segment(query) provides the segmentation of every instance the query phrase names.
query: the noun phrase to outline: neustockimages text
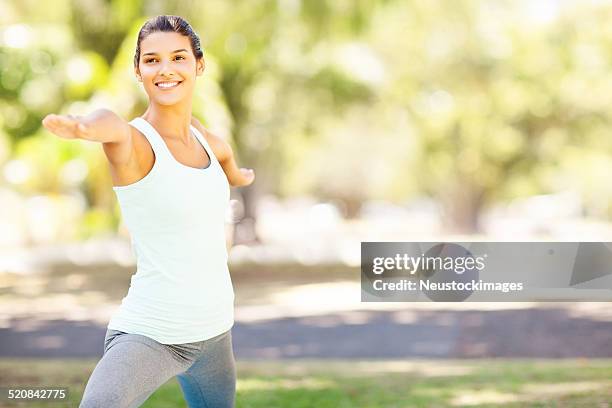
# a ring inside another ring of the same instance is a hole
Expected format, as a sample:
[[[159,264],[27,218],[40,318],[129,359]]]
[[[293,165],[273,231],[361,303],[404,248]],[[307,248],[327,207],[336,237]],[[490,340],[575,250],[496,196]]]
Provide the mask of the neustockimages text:
[[[398,282],[385,282],[381,279],[373,281],[373,288],[378,291],[412,291],[416,290],[437,291],[499,291],[506,293],[513,291],[523,291],[523,283],[519,282],[485,282],[481,280],[477,281],[473,280],[469,282],[458,282],[454,281],[446,282],[434,282],[427,280],[417,282],[404,279]]]

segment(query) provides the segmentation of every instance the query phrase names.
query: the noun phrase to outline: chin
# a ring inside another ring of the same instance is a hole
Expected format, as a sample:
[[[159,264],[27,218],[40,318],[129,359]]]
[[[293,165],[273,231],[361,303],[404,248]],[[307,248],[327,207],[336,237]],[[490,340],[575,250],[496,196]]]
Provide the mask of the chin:
[[[182,102],[191,97],[191,94],[186,94],[182,93],[174,95],[159,95],[159,93],[154,93],[153,95],[149,94],[149,99],[159,105],[168,106],[178,104]]]
[[[154,95],[152,98],[150,95],[150,100],[155,102],[156,104],[165,106],[169,106],[181,103],[187,99],[187,96],[183,95],[173,95],[171,96],[169,95],[165,97],[161,97],[158,95]]]
[[[170,106],[178,104],[184,100],[184,98],[177,98],[172,100],[157,98],[152,99],[154,100],[156,104],[164,106]]]

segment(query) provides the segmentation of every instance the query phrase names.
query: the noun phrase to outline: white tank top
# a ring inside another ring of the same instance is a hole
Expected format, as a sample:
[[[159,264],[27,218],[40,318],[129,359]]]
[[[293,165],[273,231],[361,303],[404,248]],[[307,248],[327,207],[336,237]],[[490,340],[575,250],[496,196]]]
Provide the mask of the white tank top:
[[[119,308],[108,324],[107,328],[147,336],[163,344],[176,344],[194,342],[209,339],[230,329],[234,322],[234,292],[227,264],[224,222],[230,194],[227,178],[206,140],[193,125],[191,130],[208,154],[210,162],[207,168],[199,169],[182,164],[175,159],[162,138],[152,125],[139,117],[129,122],[147,138],[155,154],[155,163],[149,173],[142,179],[126,186],[114,186],[125,225],[130,233],[137,269],[131,280],[131,285]]]

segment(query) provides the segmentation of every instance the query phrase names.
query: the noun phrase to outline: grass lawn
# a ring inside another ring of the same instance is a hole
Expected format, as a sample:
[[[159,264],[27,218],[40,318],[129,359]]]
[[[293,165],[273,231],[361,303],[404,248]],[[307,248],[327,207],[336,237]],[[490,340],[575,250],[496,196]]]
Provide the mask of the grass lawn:
[[[494,360],[409,360],[391,361],[289,360],[269,362],[238,361],[237,407],[263,408],[280,407],[304,408],[380,407],[454,407],[459,406],[482,407],[612,407],[612,360]],[[97,360],[80,360],[0,359],[0,386],[69,386],[70,401],[61,403],[31,403],[19,405],[0,402],[0,407],[21,406],[34,407],[76,407],[90,373]],[[178,383],[173,378],[156,391],[142,407],[154,408],[186,407]]]

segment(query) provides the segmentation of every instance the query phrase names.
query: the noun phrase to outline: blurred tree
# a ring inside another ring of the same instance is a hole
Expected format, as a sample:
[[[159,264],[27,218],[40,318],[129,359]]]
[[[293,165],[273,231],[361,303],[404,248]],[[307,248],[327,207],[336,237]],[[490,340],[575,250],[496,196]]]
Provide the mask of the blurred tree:
[[[484,207],[496,201],[576,187],[550,177],[566,159],[564,152],[574,144],[595,146],[593,135],[608,127],[612,118],[608,111],[610,94],[593,91],[612,87],[612,77],[607,69],[611,55],[604,47],[610,43],[612,33],[600,24],[610,16],[610,7],[599,4],[590,5],[550,2],[544,8],[532,7],[526,2],[459,2],[429,1],[416,2],[409,7],[392,7],[385,9],[379,21],[385,24],[384,35],[374,34],[375,47],[387,57],[388,66],[396,66],[393,88],[385,90],[389,102],[405,105],[418,135],[420,150],[414,171],[421,190],[437,198],[444,205],[448,229],[461,232],[477,232],[479,217]],[[612,153],[612,143],[599,140],[597,144]],[[395,38],[395,43],[389,44],[387,38]]]
[[[238,157],[246,166],[258,168],[258,183],[241,190],[245,206],[245,216],[237,240],[257,240],[255,229],[255,206],[259,190],[278,194],[283,192],[280,186],[285,176],[285,170],[290,164],[286,161],[295,138],[310,137],[319,132],[319,126],[313,122],[320,112],[336,112],[356,102],[363,101],[371,94],[369,89],[336,68],[327,50],[321,56],[318,49],[323,41],[331,43],[339,38],[353,38],[367,27],[365,15],[377,2],[369,0],[339,4],[331,1],[300,2],[269,0],[255,4],[239,1],[208,4],[198,13],[206,48],[218,58],[221,75],[220,84],[234,123],[232,135]],[[216,24],[222,14],[224,25]]]
[[[604,177],[612,171],[612,139],[606,136],[612,117],[609,110],[612,94],[611,51],[612,31],[605,22],[612,16],[612,5],[594,1],[579,2],[467,1],[420,0],[409,3],[393,1],[267,0],[257,3],[233,0],[150,2],[60,0],[52,3],[10,2],[3,16],[0,55],[0,125],[14,159],[8,179],[24,192],[55,192],[77,187],[85,192],[88,205],[99,212],[114,205],[108,172],[98,150],[76,144],[67,149],[64,142],[49,143],[39,121],[48,112],[79,112],[105,106],[128,118],[143,111],[147,98],[134,79],[131,65],[137,31],[147,17],[162,13],[184,15],[201,35],[208,69],[194,99],[194,114],[233,144],[241,165],[257,168],[258,182],[243,191],[247,215],[242,239],[254,239],[255,200],[262,191],[281,195],[312,194],[325,198],[342,200],[349,216],[358,216],[361,202],[368,199],[403,200],[425,192],[443,203],[449,228],[459,231],[477,231],[480,213],[494,202],[571,188],[582,193],[586,215],[612,217],[612,188]],[[59,174],[81,169],[80,157],[87,162],[87,180],[70,177],[70,187]],[[97,230],[104,218],[93,214]]]
[[[72,30],[74,38],[80,48],[86,50],[94,50],[103,57],[109,65],[113,63],[121,43],[136,19],[142,15],[143,9],[143,0],[93,0],[87,1],[71,0],[71,17],[69,26]]]

